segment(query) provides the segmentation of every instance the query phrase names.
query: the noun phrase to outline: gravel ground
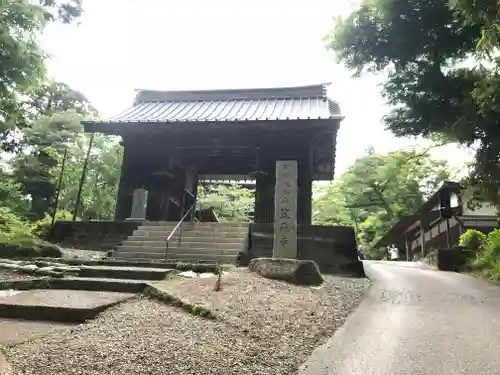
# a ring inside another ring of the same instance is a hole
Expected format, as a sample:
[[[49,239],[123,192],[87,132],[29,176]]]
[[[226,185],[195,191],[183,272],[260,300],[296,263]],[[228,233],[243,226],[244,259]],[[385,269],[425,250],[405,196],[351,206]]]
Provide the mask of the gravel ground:
[[[55,332],[48,337],[11,348],[6,353],[16,375],[42,373],[46,375],[57,374],[180,374],[184,375],[197,374],[283,375],[291,373],[320,342],[332,334],[344,321],[347,316],[358,304],[369,284],[367,280],[327,277],[325,285],[320,288],[304,288],[262,278],[244,271],[238,271],[223,279],[223,290],[219,292],[212,291],[214,279],[175,279],[164,285],[190,301],[201,303],[213,310],[219,319],[214,322],[192,316],[176,308],[143,298],[121,305],[102,314],[95,320],[71,330]]]

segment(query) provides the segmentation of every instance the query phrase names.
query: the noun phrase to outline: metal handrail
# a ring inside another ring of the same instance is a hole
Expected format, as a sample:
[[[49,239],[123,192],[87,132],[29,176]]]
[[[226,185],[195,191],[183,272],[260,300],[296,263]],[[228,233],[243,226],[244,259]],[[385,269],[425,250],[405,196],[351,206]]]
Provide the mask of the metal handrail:
[[[186,218],[190,213],[194,213],[194,209],[196,206],[196,202],[193,202],[193,203],[190,208],[186,211],[180,220],[176,225],[167,238],[166,241],[165,260],[167,260],[168,253],[169,243],[172,237],[180,226],[181,230],[181,231],[179,239],[179,246],[182,238],[183,228],[182,224]],[[190,221],[192,221],[193,215],[192,215],[190,219]]]

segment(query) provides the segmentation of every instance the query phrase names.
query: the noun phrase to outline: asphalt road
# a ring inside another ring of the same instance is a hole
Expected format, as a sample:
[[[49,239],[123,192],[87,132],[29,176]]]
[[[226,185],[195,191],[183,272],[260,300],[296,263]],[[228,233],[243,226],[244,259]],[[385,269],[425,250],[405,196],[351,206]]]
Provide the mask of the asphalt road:
[[[479,280],[473,277],[461,274],[435,271],[418,263],[374,262],[364,261],[365,271],[374,284],[368,295],[346,322],[325,345],[315,350],[310,358],[298,371],[298,375],[401,375],[405,374],[426,375],[484,375],[500,375],[500,287]]]

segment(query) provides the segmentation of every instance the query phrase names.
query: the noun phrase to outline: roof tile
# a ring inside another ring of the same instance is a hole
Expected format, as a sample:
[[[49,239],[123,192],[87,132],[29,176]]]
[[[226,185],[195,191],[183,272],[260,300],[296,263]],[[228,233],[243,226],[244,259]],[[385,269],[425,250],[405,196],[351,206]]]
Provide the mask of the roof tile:
[[[267,89],[229,90],[160,92],[143,90],[138,92],[135,103],[132,107],[115,116],[103,121],[87,121],[91,122],[104,123],[139,122],[191,122],[208,121],[212,122],[231,121],[235,122],[246,121],[281,120],[312,119],[328,119],[341,117],[339,104],[327,98],[324,85]]]

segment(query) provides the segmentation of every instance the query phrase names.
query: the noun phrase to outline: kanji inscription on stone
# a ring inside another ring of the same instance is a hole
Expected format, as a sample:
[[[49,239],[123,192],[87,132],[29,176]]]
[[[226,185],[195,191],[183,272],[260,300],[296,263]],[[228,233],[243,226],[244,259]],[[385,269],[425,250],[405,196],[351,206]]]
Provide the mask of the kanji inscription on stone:
[[[276,161],[275,207],[274,240],[273,257],[278,258],[291,258],[293,259],[297,257],[297,161]]]

